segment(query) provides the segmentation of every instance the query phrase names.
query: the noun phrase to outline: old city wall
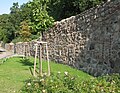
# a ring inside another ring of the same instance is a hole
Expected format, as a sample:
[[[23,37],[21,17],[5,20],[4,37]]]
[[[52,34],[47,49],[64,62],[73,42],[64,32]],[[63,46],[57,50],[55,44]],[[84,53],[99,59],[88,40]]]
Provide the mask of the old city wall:
[[[97,76],[106,74],[111,73],[120,73],[120,0],[116,0],[113,2],[108,2],[106,3],[86,11],[78,15],[74,16],[71,17],[55,23],[54,27],[45,32],[43,36],[43,41],[49,42],[48,43],[49,51],[49,55],[50,59],[56,61],[56,62],[66,64],[76,68],[84,71],[92,75]],[[19,53],[23,54],[24,49],[23,51],[25,45],[23,43],[21,44],[19,43],[15,45],[16,47],[16,53],[21,54]],[[34,51],[33,47],[35,43],[31,42],[30,43],[26,45],[29,46],[28,51],[28,55],[34,55]],[[15,49],[13,47],[11,50]]]
[[[56,62],[61,63],[67,64],[76,68],[82,70],[91,74],[95,76],[101,75],[109,73],[118,72],[120,73],[120,0],[116,0],[113,2],[109,2],[100,6],[95,7],[80,14],[79,15],[70,17],[59,22],[56,22],[55,26],[48,31],[49,32],[44,33],[44,37],[43,40],[48,42],[51,60],[55,60]]]

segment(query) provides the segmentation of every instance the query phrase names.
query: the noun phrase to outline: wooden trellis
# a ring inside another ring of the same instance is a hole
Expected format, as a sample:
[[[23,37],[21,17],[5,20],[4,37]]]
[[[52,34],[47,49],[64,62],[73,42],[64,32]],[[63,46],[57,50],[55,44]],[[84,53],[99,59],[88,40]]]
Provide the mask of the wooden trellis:
[[[37,56],[39,56],[39,74],[41,77],[43,75],[42,68],[42,46],[45,45],[47,57],[48,67],[48,76],[50,76],[50,66],[48,52],[48,47],[47,42],[39,41],[37,41],[35,45],[35,55],[34,66],[34,70],[33,75],[36,76],[36,72],[35,74],[36,70],[36,62]],[[39,53],[40,51],[39,55],[38,54],[38,47],[41,47],[39,48],[40,50]]]

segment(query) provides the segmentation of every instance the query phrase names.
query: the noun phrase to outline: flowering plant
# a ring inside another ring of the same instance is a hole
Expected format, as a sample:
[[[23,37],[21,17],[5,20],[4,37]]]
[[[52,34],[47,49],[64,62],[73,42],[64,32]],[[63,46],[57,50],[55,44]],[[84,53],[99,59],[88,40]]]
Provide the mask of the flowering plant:
[[[118,74],[109,75],[96,78],[88,79],[90,80],[79,81],[79,79],[75,77],[70,75],[68,72],[64,72],[64,76],[60,75],[63,73],[59,72],[58,71],[57,75],[53,75],[52,73],[52,75],[48,77],[47,75],[43,75],[42,77],[32,78],[27,81],[26,82],[25,86],[21,89],[22,93],[120,93],[120,75]]]

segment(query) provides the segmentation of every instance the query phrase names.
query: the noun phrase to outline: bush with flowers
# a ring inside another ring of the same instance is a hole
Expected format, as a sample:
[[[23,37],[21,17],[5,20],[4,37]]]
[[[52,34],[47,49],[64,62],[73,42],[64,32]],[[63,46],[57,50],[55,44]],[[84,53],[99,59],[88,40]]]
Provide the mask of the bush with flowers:
[[[25,86],[21,89],[21,93],[120,93],[120,75],[118,74],[109,75],[96,78],[88,79],[90,80],[80,81],[79,78],[72,76],[67,72],[64,72],[64,77],[59,71],[57,75],[52,75],[48,77],[45,73],[43,76],[35,78],[30,78],[32,79],[27,80]]]

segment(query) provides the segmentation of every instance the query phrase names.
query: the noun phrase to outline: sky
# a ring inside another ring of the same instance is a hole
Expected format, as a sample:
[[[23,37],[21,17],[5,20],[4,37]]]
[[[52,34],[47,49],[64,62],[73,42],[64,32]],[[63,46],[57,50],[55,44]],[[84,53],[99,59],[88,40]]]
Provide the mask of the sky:
[[[21,4],[22,6],[22,4],[27,2],[31,0],[0,0],[0,15],[3,14],[9,14],[10,12],[10,8],[13,4],[14,2],[18,2],[20,6]]]

